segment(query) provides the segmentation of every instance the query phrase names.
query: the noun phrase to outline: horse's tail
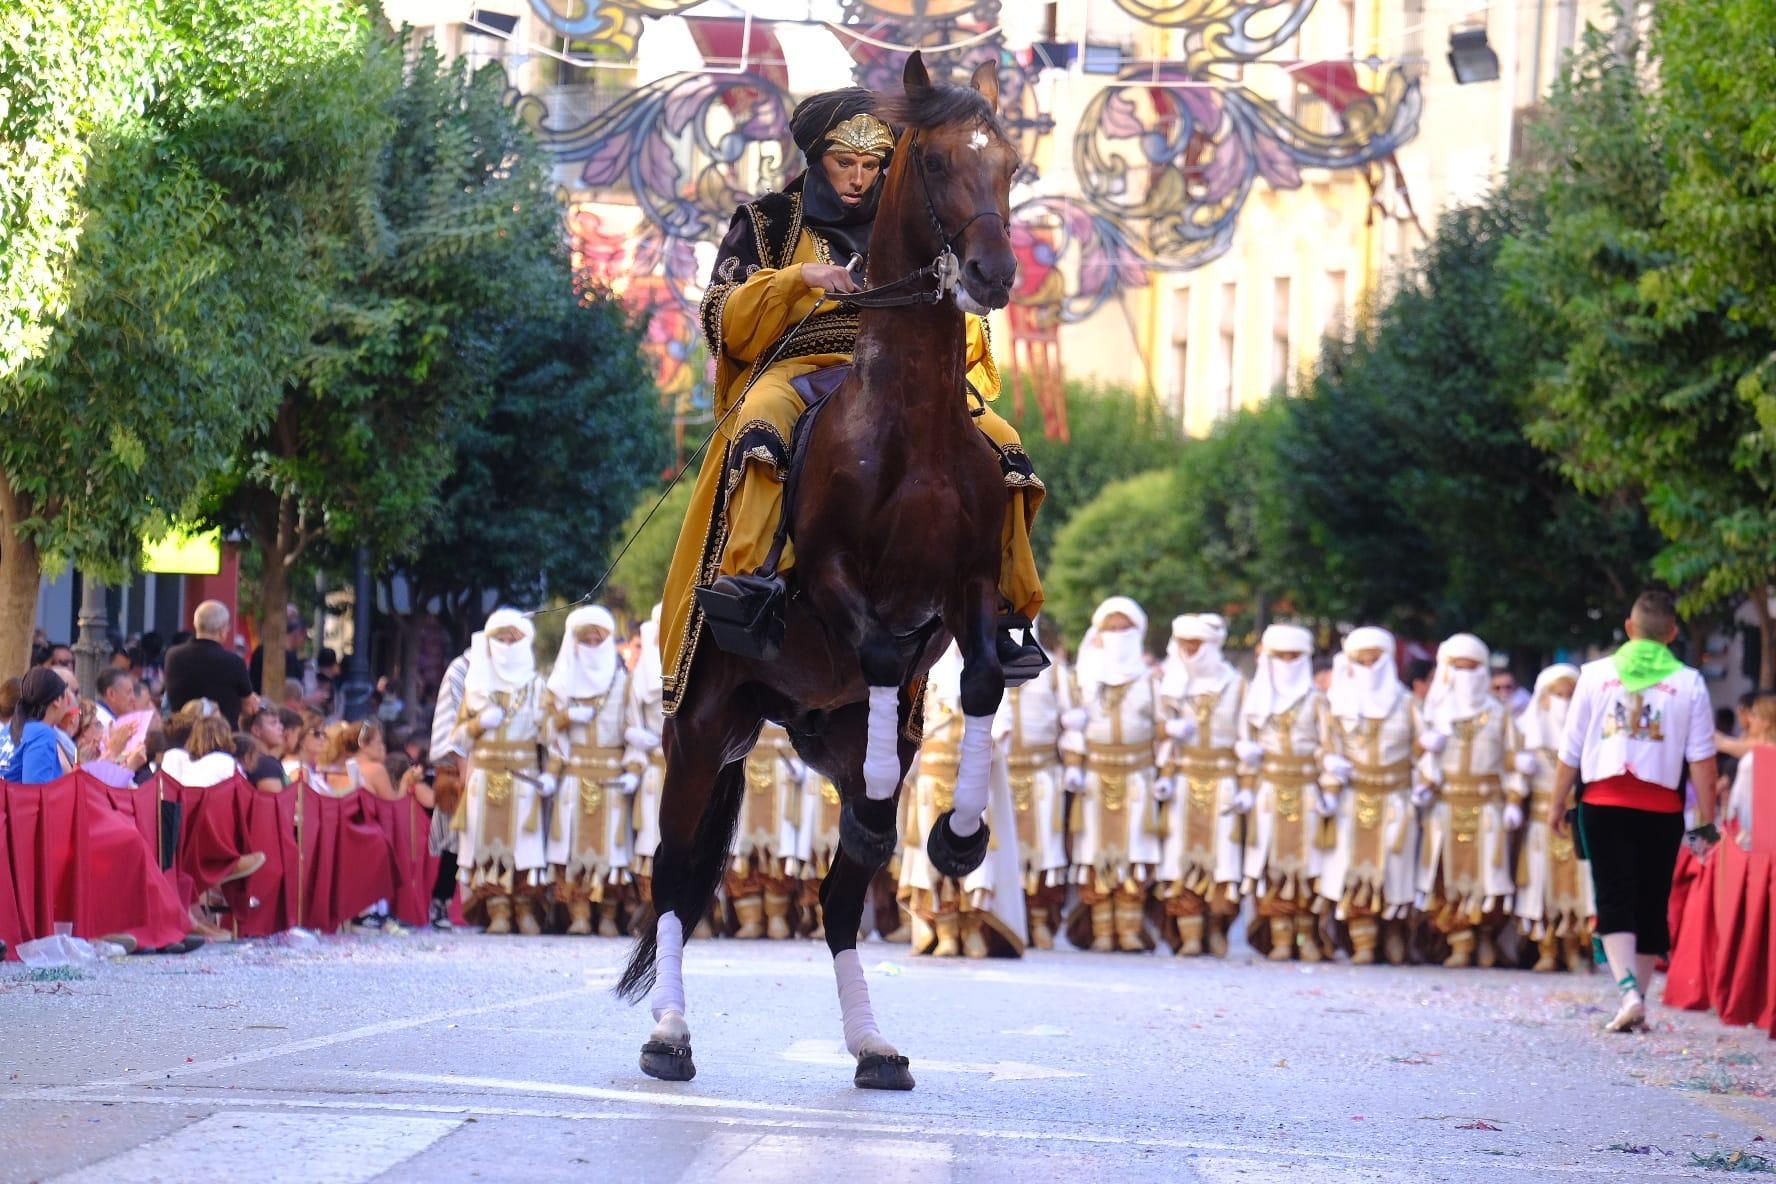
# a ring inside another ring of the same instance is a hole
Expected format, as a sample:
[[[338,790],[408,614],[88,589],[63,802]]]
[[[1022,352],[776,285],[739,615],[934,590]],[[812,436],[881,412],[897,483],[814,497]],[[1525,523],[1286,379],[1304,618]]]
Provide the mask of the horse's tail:
[[[690,927],[705,915],[720,884],[736,829],[745,788],[745,768],[743,760],[727,764],[716,776],[689,853],[669,851],[664,842],[655,858],[651,892],[655,918],[673,910]],[[640,1002],[655,985],[656,926],[648,923],[638,932],[636,945],[613,993],[631,1003]]]

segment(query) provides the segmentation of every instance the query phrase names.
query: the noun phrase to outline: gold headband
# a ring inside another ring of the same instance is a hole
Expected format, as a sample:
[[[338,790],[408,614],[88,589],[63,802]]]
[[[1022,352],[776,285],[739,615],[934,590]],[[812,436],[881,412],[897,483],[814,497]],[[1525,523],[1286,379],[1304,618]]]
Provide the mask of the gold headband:
[[[826,143],[829,147],[880,158],[886,155],[894,147],[894,140],[888,126],[879,119],[867,113],[859,113],[838,124],[826,136]]]

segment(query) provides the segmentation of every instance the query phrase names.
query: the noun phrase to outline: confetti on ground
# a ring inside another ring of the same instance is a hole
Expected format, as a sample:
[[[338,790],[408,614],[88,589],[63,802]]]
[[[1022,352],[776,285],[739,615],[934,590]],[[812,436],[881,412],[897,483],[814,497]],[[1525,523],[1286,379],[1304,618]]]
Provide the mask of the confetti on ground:
[[[1741,1151],[1727,1152],[1718,1152],[1707,1155],[1690,1153],[1690,1166],[1717,1171],[1776,1174],[1776,1164],[1766,1157]]]
[[[1501,1131],[1501,1127],[1490,1123],[1484,1120],[1476,1120],[1469,1123],[1458,1124],[1456,1129],[1465,1130],[1490,1131]]]

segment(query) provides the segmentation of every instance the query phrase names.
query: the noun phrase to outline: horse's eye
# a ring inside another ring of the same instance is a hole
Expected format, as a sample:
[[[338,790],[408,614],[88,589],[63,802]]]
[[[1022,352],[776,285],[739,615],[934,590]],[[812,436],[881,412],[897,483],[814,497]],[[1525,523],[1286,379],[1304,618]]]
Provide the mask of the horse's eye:
[[[943,157],[935,155],[930,155],[926,157],[926,165],[929,172],[936,174],[940,174],[944,172],[946,168],[946,163]]]

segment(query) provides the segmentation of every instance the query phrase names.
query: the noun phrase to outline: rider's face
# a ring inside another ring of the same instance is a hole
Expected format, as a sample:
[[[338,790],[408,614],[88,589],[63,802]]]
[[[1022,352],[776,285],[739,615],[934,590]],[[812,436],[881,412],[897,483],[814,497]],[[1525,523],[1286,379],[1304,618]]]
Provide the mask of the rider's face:
[[[844,150],[832,150],[821,156],[820,163],[831,186],[847,206],[859,206],[880,175],[882,161],[878,157]]]

